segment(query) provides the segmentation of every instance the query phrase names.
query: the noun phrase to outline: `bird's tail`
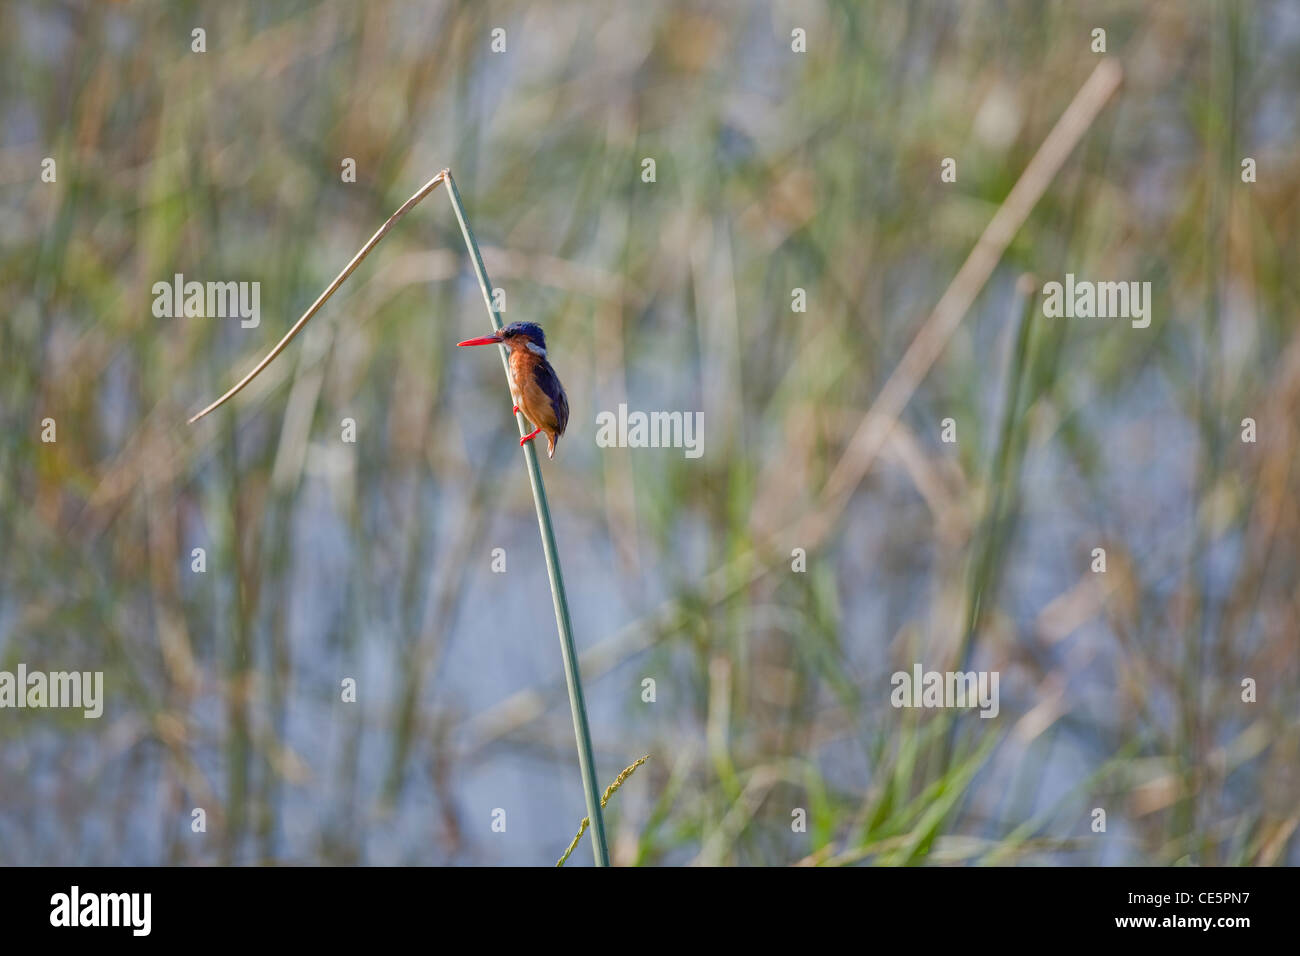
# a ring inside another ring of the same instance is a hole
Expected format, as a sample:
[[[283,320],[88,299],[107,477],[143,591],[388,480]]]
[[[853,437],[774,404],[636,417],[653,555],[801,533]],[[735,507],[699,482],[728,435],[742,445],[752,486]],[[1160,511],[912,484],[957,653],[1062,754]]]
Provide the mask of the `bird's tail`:
[[[548,447],[548,459],[553,459],[557,440],[557,436],[552,433],[547,433]]]

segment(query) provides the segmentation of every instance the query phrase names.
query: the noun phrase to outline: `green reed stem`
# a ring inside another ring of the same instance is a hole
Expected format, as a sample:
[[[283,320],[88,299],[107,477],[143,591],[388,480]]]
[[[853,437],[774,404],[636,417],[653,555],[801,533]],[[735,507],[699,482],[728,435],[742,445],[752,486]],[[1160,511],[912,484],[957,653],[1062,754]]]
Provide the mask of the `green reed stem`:
[[[588,814],[591,824],[593,852],[596,866],[610,866],[609,856],[594,767],[594,755],[563,578],[544,484],[540,471],[534,442],[527,442],[523,447],[536,508],[552,594],[563,659]],[[449,170],[445,174],[449,197],[470,254],[492,324],[497,331],[503,327],[502,319],[492,303],[491,287],[477,242],[467,221],[458,189]],[[521,436],[528,433],[523,415],[515,413]],[[499,350],[508,379],[508,351],[502,346]]]
[[[594,757],[562,574],[544,486],[533,442],[523,446],[538,517],[555,609],[589,818],[592,822],[593,849],[597,866],[610,866],[594,770]],[[492,324],[499,330],[504,326],[492,303],[490,285],[477,242],[467,222],[459,192],[449,169],[444,169],[421,187],[382,225],[265,357],[237,383],[188,421],[192,424],[219,408],[241,391],[275,359],[403,216],[444,183],[471,257]],[[523,416],[516,414],[521,436],[526,434]],[[500,353],[508,377],[507,351],[502,346]]]
[[[639,767],[650,759],[649,755],[645,755],[626,768],[619,775],[605,791],[601,798],[600,804],[602,808],[606,806],[610,798],[635,771]],[[578,832],[555,865],[557,868],[562,867],[569,858],[589,826],[589,818],[584,818],[581,822]]]

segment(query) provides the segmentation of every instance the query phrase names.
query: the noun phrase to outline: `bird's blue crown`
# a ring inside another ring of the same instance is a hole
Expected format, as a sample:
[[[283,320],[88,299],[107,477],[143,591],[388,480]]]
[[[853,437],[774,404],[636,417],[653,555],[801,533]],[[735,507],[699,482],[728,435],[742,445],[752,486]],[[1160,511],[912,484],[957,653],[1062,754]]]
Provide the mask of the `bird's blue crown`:
[[[514,334],[522,334],[541,348],[546,349],[545,335],[541,326],[535,323],[518,321],[511,323],[503,328],[502,333],[505,337]]]

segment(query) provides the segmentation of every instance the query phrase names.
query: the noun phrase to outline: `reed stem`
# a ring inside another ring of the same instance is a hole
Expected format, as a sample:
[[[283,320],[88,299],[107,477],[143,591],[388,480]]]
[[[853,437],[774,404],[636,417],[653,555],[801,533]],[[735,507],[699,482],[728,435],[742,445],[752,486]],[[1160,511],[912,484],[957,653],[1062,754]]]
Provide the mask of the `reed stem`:
[[[547,498],[533,441],[523,447],[536,508],[555,610],[588,813],[591,823],[593,850],[597,866],[609,866],[609,857],[594,768],[594,756],[563,579]],[[246,387],[290,342],[402,217],[443,183],[447,184],[450,201],[467,246],[492,324],[498,330],[503,327],[501,317],[492,304],[491,287],[477,242],[468,224],[459,192],[449,169],[443,169],[416,192],[382,225],[268,354],[236,384],[189,420],[192,424],[223,405]],[[499,350],[508,379],[507,350],[502,346]],[[516,413],[521,436],[527,433],[523,416]]]
[[[523,447],[535,504],[553,599],[589,820],[591,824],[592,845],[596,866],[609,866],[609,856],[594,767],[594,755],[563,578],[544,484],[540,471],[534,442],[526,442]],[[467,221],[458,189],[450,171],[444,171],[448,194],[467,246],[492,324],[497,331],[503,327],[502,319],[492,303],[491,287],[477,242]],[[528,432],[523,415],[515,413],[521,436]],[[502,346],[499,351],[508,378],[508,351]]]

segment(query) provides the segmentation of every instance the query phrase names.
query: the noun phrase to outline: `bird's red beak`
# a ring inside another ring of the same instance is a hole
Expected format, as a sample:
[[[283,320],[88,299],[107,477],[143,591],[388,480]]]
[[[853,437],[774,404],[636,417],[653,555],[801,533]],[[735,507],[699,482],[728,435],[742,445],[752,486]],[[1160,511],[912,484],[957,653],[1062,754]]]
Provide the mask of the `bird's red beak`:
[[[501,344],[502,340],[499,333],[490,336],[480,337],[458,342],[457,346],[472,346],[496,344]]]

